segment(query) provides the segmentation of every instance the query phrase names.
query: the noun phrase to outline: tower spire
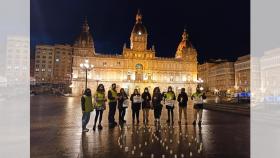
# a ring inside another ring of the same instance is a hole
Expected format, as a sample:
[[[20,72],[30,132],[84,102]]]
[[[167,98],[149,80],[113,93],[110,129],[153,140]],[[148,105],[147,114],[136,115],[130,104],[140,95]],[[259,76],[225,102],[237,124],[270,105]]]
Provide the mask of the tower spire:
[[[89,32],[89,27],[87,19],[87,16],[85,16],[85,19],[82,27],[82,31],[85,32]]]
[[[142,23],[142,15],[140,11],[140,9],[138,9],[138,11],[136,15],[136,23]]]

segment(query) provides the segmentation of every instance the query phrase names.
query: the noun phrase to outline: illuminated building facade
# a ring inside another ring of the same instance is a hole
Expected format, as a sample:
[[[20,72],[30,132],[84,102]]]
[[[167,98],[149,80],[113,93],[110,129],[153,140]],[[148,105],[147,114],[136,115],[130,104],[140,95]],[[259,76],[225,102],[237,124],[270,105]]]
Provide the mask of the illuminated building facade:
[[[235,89],[238,91],[246,91],[246,92],[250,91],[250,55],[246,55],[244,56],[238,57],[237,61],[234,63],[235,75]]]
[[[154,47],[150,48],[147,48],[148,31],[142,22],[142,16],[139,11],[136,16],[136,22],[132,30],[130,38],[130,48],[128,48],[124,45],[122,53],[119,55],[108,55],[96,53],[94,47],[94,41],[86,20],[82,27],[82,31],[75,42],[73,48],[72,86],[71,84],[73,95],[81,95],[85,85],[85,72],[80,68],[80,64],[84,62],[87,59],[89,63],[94,65],[94,68],[88,74],[88,87],[95,91],[98,84],[101,83],[105,85],[106,90],[108,90],[112,83],[116,83],[118,88],[123,88],[130,94],[132,93],[134,88],[138,88],[143,93],[144,87],[148,87],[151,93],[154,87],[160,87],[162,91],[166,90],[168,86],[172,86],[175,92],[178,92],[183,86],[189,94],[190,93],[194,92],[196,87],[197,73],[197,53],[190,42],[186,31],[183,32],[181,41],[178,47],[174,58],[169,58],[157,57]]]

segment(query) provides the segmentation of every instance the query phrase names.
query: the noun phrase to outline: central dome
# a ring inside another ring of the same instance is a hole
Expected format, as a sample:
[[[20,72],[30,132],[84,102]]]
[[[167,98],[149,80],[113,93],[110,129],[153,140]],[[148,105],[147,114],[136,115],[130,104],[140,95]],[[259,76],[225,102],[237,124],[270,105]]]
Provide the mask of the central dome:
[[[81,33],[79,35],[76,39],[75,44],[74,42],[74,46],[79,47],[84,47],[93,48],[94,43],[93,42],[93,38],[89,30],[89,26],[88,25],[87,20],[85,20],[84,24],[83,24]]]
[[[145,26],[141,23],[136,23],[133,28],[132,33],[135,33],[140,35],[143,34],[147,34],[147,31]]]

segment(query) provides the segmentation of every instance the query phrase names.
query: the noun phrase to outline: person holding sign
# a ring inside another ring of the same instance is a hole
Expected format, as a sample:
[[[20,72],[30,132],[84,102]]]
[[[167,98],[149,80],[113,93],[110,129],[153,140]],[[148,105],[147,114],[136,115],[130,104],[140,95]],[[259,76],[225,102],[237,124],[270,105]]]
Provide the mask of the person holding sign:
[[[95,103],[94,107],[96,112],[93,128],[93,129],[95,132],[96,124],[99,116],[99,120],[98,129],[101,130],[103,128],[101,124],[102,120],[103,111],[104,111],[106,107],[105,108],[105,103],[107,100],[105,96],[105,89],[103,84],[99,84],[97,88],[96,93],[94,95]]]
[[[126,111],[126,109],[128,106],[128,97],[123,88],[121,88],[120,91],[120,93],[118,93],[118,101],[119,117],[119,124],[127,123],[126,122],[126,120],[124,120],[125,115]]]
[[[141,96],[138,90],[139,89],[134,89],[134,93],[131,95],[130,99],[132,103],[132,111],[133,125],[135,122],[135,117],[136,115],[137,123],[138,125],[139,123],[139,112],[141,108],[141,103],[142,101]]]
[[[166,108],[168,111],[168,118],[167,123],[170,123],[170,117],[171,119],[172,124],[174,123],[173,119],[174,117],[174,113],[173,111],[176,98],[175,93],[173,91],[171,85],[170,87],[169,85],[168,90],[164,95],[164,100],[166,107]]]
[[[185,88],[183,88],[182,87],[181,92],[178,96],[177,100],[179,104],[179,119],[178,124],[181,124],[182,113],[184,113],[185,123],[186,126],[187,124],[187,108],[188,96],[186,92],[185,93]]]
[[[203,104],[203,100],[206,99],[205,93],[202,93],[199,87],[199,85],[196,89],[196,91],[191,97],[191,98],[194,102],[194,118],[193,125],[196,125],[197,115],[198,113],[199,115],[199,120],[198,125],[201,126],[202,120]]]
[[[142,98],[143,102],[142,103],[143,119],[143,123],[148,123],[149,119],[148,121],[149,115],[149,110],[151,107],[151,102],[150,104],[151,98],[151,94],[149,92],[147,86],[144,90],[144,92],[142,94]]]

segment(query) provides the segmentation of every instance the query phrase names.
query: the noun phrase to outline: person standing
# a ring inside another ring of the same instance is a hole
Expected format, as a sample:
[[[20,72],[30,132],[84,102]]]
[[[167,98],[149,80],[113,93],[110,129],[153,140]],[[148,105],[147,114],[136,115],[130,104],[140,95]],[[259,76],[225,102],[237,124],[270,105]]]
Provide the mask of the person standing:
[[[125,115],[127,106],[128,105],[124,103],[127,103],[125,102],[128,98],[128,97],[123,88],[121,88],[120,91],[120,93],[118,93],[118,101],[119,117],[119,124],[126,123],[126,120],[124,120]]]
[[[206,99],[205,93],[202,93],[200,89],[199,88],[198,86],[196,89],[196,92],[193,94],[192,94],[191,98],[194,102],[194,118],[193,125],[196,125],[197,115],[199,115],[199,120],[198,125],[201,126],[202,120],[203,104],[203,100]]]
[[[176,98],[175,93],[173,91],[171,85],[170,87],[169,85],[168,90],[164,95],[164,100],[166,107],[166,108],[168,112],[168,118],[167,123],[170,123],[170,118],[171,120],[172,125],[174,122],[174,113],[173,111]]]
[[[134,89],[134,93],[131,95],[130,99],[132,103],[132,113],[133,125],[135,122],[135,116],[137,120],[137,124],[139,124],[139,112],[141,108],[141,96],[138,90],[136,89]]]
[[[115,116],[117,103],[118,95],[117,97],[116,85],[117,84],[113,83],[110,90],[108,92],[109,108],[109,113],[108,117],[109,123],[109,127],[112,128],[116,126],[118,124],[115,122],[115,118],[114,118]]]
[[[99,120],[98,129],[101,130],[103,128],[101,124],[102,120],[103,112],[104,111],[106,107],[105,104],[107,100],[106,101],[105,93],[105,89],[103,84],[99,84],[97,88],[96,93],[94,95],[95,102],[95,106],[94,107],[96,112],[95,119],[93,127],[94,132],[96,128],[96,124],[99,116]]]
[[[152,102],[153,107],[154,111],[155,124],[156,123],[160,123],[160,119],[162,108],[163,105],[161,103],[162,99],[162,95],[160,91],[160,88],[159,87],[155,87],[153,91]]]
[[[86,89],[85,90],[83,96],[81,98],[81,106],[83,115],[82,116],[82,132],[87,132],[90,130],[87,128],[86,127],[89,121],[91,112],[93,111],[93,107],[92,98],[91,90],[88,88]]]
[[[143,91],[141,98],[142,96],[142,103],[143,119],[143,123],[148,123],[149,119],[148,121],[149,115],[149,110],[151,107],[151,102],[150,104],[151,98],[151,93],[150,95],[149,91],[147,87],[144,89],[144,93]]]
[[[179,119],[178,123],[181,124],[182,113],[184,113],[185,123],[186,126],[187,124],[187,108],[188,96],[186,92],[185,93],[185,88],[182,88],[181,91],[182,92],[178,95],[177,100],[179,104]]]

